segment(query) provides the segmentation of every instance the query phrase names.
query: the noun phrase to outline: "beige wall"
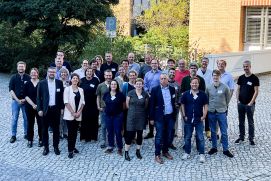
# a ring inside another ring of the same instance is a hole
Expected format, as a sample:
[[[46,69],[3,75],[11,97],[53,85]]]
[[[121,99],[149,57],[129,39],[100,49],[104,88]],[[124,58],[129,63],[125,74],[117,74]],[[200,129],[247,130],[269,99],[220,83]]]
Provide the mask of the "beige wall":
[[[190,13],[189,36],[189,40],[190,44],[195,43],[198,39],[199,49],[203,49],[208,52],[216,53],[229,52],[235,52],[243,50],[242,40],[243,32],[242,34],[243,24],[243,14],[240,0],[190,0]]]
[[[132,0],[119,0],[119,4],[114,6],[113,5],[113,10],[114,14],[117,19],[117,27],[121,34],[124,35],[131,35],[131,31],[132,13]]]

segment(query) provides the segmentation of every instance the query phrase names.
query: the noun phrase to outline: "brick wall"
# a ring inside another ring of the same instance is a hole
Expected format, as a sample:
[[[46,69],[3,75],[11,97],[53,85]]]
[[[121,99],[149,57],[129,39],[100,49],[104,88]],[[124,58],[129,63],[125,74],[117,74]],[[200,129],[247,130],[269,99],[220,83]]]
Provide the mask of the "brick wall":
[[[240,0],[190,0],[190,15],[189,36],[190,45],[194,42],[198,41],[199,45],[199,49],[204,49],[205,51],[209,51],[213,53],[232,52],[242,51],[243,49],[242,41],[243,35],[243,13]]]

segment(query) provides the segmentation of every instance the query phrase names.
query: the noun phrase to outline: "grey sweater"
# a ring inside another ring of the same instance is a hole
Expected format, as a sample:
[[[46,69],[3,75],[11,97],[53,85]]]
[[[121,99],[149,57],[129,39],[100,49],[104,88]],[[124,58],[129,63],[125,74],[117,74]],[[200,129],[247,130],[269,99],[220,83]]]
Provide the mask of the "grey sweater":
[[[227,108],[230,101],[231,96],[230,95],[230,91],[228,87],[224,84],[220,82],[218,87],[215,87],[213,83],[207,87],[206,92],[207,95],[209,99],[208,111],[211,112],[215,112],[222,113],[227,111]]]

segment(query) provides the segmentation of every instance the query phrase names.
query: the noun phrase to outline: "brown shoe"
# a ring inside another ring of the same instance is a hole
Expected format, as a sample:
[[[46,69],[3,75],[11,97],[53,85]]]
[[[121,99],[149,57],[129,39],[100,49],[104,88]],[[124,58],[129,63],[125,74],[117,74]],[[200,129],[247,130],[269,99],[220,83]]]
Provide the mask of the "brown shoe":
[[[155,161],[160,164],[163,164],[164,162],[160,155],[156,156],[155,157]]]
[[[118,155],[123,156],[122,149],[118,149],[118,153],[117,151]]]
[[[173,160],[173,157],[167,152],[168,153],[163,153],[163,156],[170,160]]]

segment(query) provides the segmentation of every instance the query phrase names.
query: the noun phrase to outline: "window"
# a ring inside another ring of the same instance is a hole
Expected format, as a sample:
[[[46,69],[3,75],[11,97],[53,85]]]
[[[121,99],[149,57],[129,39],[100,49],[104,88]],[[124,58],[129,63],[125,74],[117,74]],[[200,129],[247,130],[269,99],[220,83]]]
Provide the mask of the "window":
[[[253,8],[249,7],[247,8],[246,9],[246,13],[245,34],[245,49],[248,50],[259,50],[266,49],[270,47],[271,47],[271,8],[266,7],[256,8],[258,7]]]

